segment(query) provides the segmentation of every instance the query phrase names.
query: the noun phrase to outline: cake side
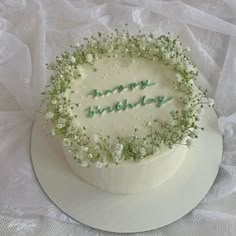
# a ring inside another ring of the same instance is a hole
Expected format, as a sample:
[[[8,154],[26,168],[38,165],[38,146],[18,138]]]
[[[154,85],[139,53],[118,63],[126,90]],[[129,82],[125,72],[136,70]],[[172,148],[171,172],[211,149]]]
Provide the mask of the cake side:
[[[194,82],[198,75],[198,70],[187,55],[189,48],[184,49],[178,39],[163,35],[156,37],[139,33],[138,35],[132,36],[126,31],[122,32],[117,31],[103,36],[100,32],[97,37],[85,38],[86,44],[72,46],[72,52],[66,52],[56,59],[56,63],[51,64],[47,67],[54,71],[47,93],[47,108],[46,119],[51,121],[54,126],[50,133],[61,138],[67,160],[72,169],[87,183],[106,191],[121,193],[132,193],[145,191],[151,189],[165,181],[177,171],[185,157],[187,147],[191,147],[194,138],[198,138],[198,131],[204,128],[198,125],[205,104],[213,105],[213,99],[206,99],[206,91],[202,92],[195,87]]]
[[[159,185],[167,181],[170,177],[174,175],[181,165],[186,157],[187,147],[184,145],[178,145],[172,149],[155,154],[142,161],[137,162],[131,161],[122,162],[118,165],[112,164],[107,167],[100,168],[92,167],[82,167],[76,163],[76,162],[67,150],[63,148],[66,160],[73,171],[84,181],[88,184],[100,189],[101,190],[114,193],[125,194],[144,192],[154,189]]]

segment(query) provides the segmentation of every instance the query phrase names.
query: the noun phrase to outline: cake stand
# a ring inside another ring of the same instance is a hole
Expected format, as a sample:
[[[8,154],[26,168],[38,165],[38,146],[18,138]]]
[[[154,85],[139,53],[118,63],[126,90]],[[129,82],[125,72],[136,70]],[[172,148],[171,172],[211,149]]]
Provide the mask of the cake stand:
[[[131,233],[152,230],[164,226],[173,222],[182,217],[193,209],[201,201],[208,191],[213,183],[218,172],[222,157],[222,137],[219,133],[216,114],[212,108],[206,108],[201,124],[206,129],[200,133],[199,138],[194,140],[194,144],[192,148],[188,150],[186,159],[180,169],[169,180],[158,187],[153,191],[143,193],[124,195],[105,192],[99,190],[83,182],[69,167],[64,157],[62,149],[57,139],[48,135],[49,131],[47,128],[42,128],[45,121],[42,115],[38,114],[34,124],[32,135],[31,146],[32,163],[38,180],[44,191],[52,201],[65,213],[76,220],[91,227],[106,231],[121,233]]]

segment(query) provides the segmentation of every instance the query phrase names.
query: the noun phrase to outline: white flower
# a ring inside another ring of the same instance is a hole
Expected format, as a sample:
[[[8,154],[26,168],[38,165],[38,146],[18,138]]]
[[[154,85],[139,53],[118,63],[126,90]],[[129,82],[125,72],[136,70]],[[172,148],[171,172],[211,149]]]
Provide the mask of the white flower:
[[[80,165],[83,167],[87,167],[89,164],[87,160],[83,160]]]
[[[100,161],[97,161],[95,165],[96,168],[101,168],[105,165]]]
[[[86,58],[87,62],[91,63],[93,60],[93,55],[91,54],[87,54]]]
[[[123,149],[123,145],[121,144],[116,144],[114,148],[114,152],[113,150],[112,155],[113,158],[116,162],[120,160],[121,158],[122,153]]]
[[[66,123],[66,119],[62,118],[59,118],[58,120],[58,124],[59,124],[63,125],[61,126],[64,127]]]
[[[96,134],[94,134],[93,137],[94,142],[97,143],[98,143],[100,136]]]
[[[187,64],[186,67],[186,71],[188,72],[195,71],[193,65],[189,64]]]
[[[160,148],[158,147],[156,147],[154,153],[159,153],[160,152]]]
[[[92,152],[91,154],[90,152],[88,155],[88,159],[89,157],[91,159],[93,156]]]
[[[55,136],[56,133],[54,127],[51,131],[51,135],[54,136]]]
[[[190,148],[191,147],[193,143],[192,139],[187,139],[186,142],[187,147]]]
[[[195,120],[198,121],[200,120],[200,115],[198,113],[195,117]]]
[[[80,75],[81,78],[84,78],[85,74],[84,75],[84,70],[82,66],[83,65],[77,65],[77,71]]]
[[[152,42],[154,40],[150,37],[148,37],[147,41],[150,42]]]
[[[70,89],[66,89],[63,95],[64,98],[68,99],[71,93]]]
[[[195,137],[194,133],[190,133],[189,137],[191,138],[195,138]]]
[[[198,115],[201,116],[204,114],[204,108],[199,107],[197,110]]]
[[[182,45],[181,45],[180,41],[178,41],[176,42],[176,46],[180,51],[182,49]]]
[[[186,51],[189,51],[187,52],[191,51],[191,49],[188,45],[188,47],[186,47]]]
[[[141,50],[145,50],[146,48],[146,43],[144,42],[140,44],[140,48]]]
[[[81,145],[81,150],[85,152],[88,152],[88,147],[82,146]]]
[[[56,128],[61,129],[65,126],[61,124],[57,124],[56,127]]]
[[[68,116],[73,116],[73,113],[71,108],[69,107],[68,106],[66,112],[70,115]]]
[[[208,98],[208,100],[209,106],[213,106],[214,104],[214,100],[210,98]]]
[[[81,65],[78,65],[77,68],[77,72],[79,76],[83,79],[85,76],[84,70]]]
[[[127,35],[123,35],[121,39],[121,44],[126,44],[128,40],[126,36]]]
[[[170,58],[170,54],[168,53],[166,53],[164,57],[165,57],[166,60],[169,60]]]
[[[150,122],[151,121],[147,122],[147,126],[149,127],[153,124]]]
[[[69,58],[70,62],[75,63],[76,62],[76,58],[74,56],[70,56]]]
[[[58,110],[60,114],[61,113],[65,110],[64,109],[62,105],[60,105]]]
[[[84,79],[85,75],[86,74],[82,71],[78,74],[80,74],[80,78],[83,79]]]
[[[116,144],[114,149],[117,151],[122,151],[123,149],[123,145],[118,143],[119,144]]]
[[[182,81],[182,76],[178,73],[177,72],[176,77],[177,81],[180,82]]]
[[[143,158],[146,154],[146,151],[144,147],[140,148],[140,153]]]
[[[47,120],[49,120],[53,118],[54,117],[54,113],[50,111],[48,112],[47,112],[45,116]]]
[[[113,50],[113,46],[109,46],[108,50],[107,48],[108,53],[111,53]]]
[[[118,151],[114,151],[112,154],[113,159],[117,162],[120,160],[122,152]]]
[[[64,94],[62,93],[61,93],[57,94],[57,96],[58,100],[62,100],[64,96]]]
[[[55,105],[57,104],[57,100],[52,100],[52,104]]]
[[[80,47],[80,43],[78,42],[76,43],[75,44],[76,47]]]
[[[71,144],[71,143],[70,139],[66,138],[64,138],[63,141],[63,145],[66,146],[70,146]]]

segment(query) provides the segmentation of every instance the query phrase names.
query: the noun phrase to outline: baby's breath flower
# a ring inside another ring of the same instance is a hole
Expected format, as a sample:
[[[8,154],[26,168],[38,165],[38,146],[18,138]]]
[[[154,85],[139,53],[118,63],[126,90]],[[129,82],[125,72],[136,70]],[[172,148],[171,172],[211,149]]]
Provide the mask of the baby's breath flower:
[[[49,120],[53,118],[54,117],[54,113],[50,111],[48,112],[47,112],[45,116],[47,120]]]
[[[156,154],[160,152],[160,148],[159,147],[155,147],[154,152],[155,154],[156,152]]]
[[[63,145],[66,146],[66,147],[71,145],[71,142],[69,138],[64,138],[63,141]]]
[[[85,152],[88,152],[88,147],[84,146],[81,146],[81,150]]]
[[[56,128],[61,129],[65,126],[59,123],[56,125]]]
[[[58,110],[60,114],[61,113],[65,111],[64,110],[63,106],[60,105]]]
[[[54,136],[55,136],[56,133],[55,128],[52,128],[51,131],[51,135]]]
[[[76,65],[78,66],[76,67],[79,73],[80,72],[84,71],[84,70],[83,66],[79,64],[80,65]]]
[[[182,81],[182,76],[178,73],[177,72],[176,77],[177,81],[180,82]]]
[[[209,106],[213,106],[214,104],[214,100],[210,98],[208,98],[208,100]]]
[[[191,49],[188,45],[188,47],[186,47],[186,51],[189,51],[187,52],[191,51]]]
[[[89,166],[89,162],[87,160],[83,160],[80,165],[83,167],[88,167]]]
[[[189,72],[193,71],[194,69],[193,65],[189,64],[187,64],[186,67],[186,71]]]
[[[190,148],[191,147],[193,143],[192,139],[187,139],[186,142],[187,147]]]
[[[142,157],[146,155],[146,151],[144,147],[141,147],[140,149],[140,153]]]
[[[73,114],[72,110],[69,106],[68,108],[67,106],[66,113],[68,113],[69,116],[72,116]]]
[[[69,62],[75,63],[76,62],[76,58],[74,56],[70,56],[69,60],[71,61]]]
[[[93,137],[94,142],[97,143],[98,143],[100,137],[98,136],[100,135],[94,134]]]
[[[96,167],[97,168],[101,168],[105,165],[100,161],[97,161],[95,165]]]
[[[121,157],[123,149],[123,145],[118,143],[118,144],[115,145],[114,150],[112,153],[113,158],[117,163],[121,158]]]
[[[58,120],[58,124],[59,124],[63,125],[61,126],[64,127],[66,123],[66,119],[65,118],[61,118],[61,116]]]
[[[91,54],[87,54],[86,59],[88,63],[91,63],[93,60],[93,55]]]

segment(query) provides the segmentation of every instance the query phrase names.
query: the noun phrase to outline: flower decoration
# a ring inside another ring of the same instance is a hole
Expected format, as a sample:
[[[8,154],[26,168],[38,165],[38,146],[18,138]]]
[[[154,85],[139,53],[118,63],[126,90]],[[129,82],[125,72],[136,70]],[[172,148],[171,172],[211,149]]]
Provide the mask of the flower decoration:
[[[122,161],[129,160],[139,161],[148,157],[153,154],[158,152],[165,148],[172,148],[178,144],[184,144],[188,147],[192,146],[192,139],[198,138],[198,130],[203,129],[198,126],[204,104],[214,105],[214,100],[206,98],[206,91],[202,92],[194,86],[194,80],[196,80],[198,75],[198,70],[186,54],[190,51],[190,47],[184,48],[178,38],[173,38],[168,35],[163,35],[156,37],[152,34],[144,34],[140,31],[137,35],[130,35],[127,30],[121,31],[115,30],[113,33],[105,34],[99,32],[97,37],[93,36],[89,38],[84,38],[85,42],[71,47],[72,51],[66,51],[61,55],[56,57],[56,62],[48,65],[48,69],[54,72],[47,90],[43,93],[46,97],[47,103],[45,118],[53,123],[53,128],[50,134],[62,137],[63,145],[69,149],[73,157],[82,167],[94,166],[98,168],[106,167],[111,163],[118,164]],[[167,122],[160,123],[158,119],[147,121],[145,125],[149,132],[145,137],[140,138],[135,134],[137,130],[135,129],[133,134],[127,137],[112,137],[105,135],[96,134],[91,137],[86,131],[86,127],[80,126],[79,117],[73,116],[73,109],[81,104],[72,104],[70,98],[71,94],[75,93],[70,86],[72,80],[82,80],[84,77],[84,71],[83,66],[86,64],[93,66],[94,61],[105,56],[112,57],[117,57],[118,54],[131,59],[136,58],[142,58],[159,62],[175,71],[176,75],[173,79],[173,83],[174,89],[181,91],[183,95],[180,99],[183,105],[183,109],[170,112],[171,119]],[[157,132],[154,128],[157,122],[161,127]]]

